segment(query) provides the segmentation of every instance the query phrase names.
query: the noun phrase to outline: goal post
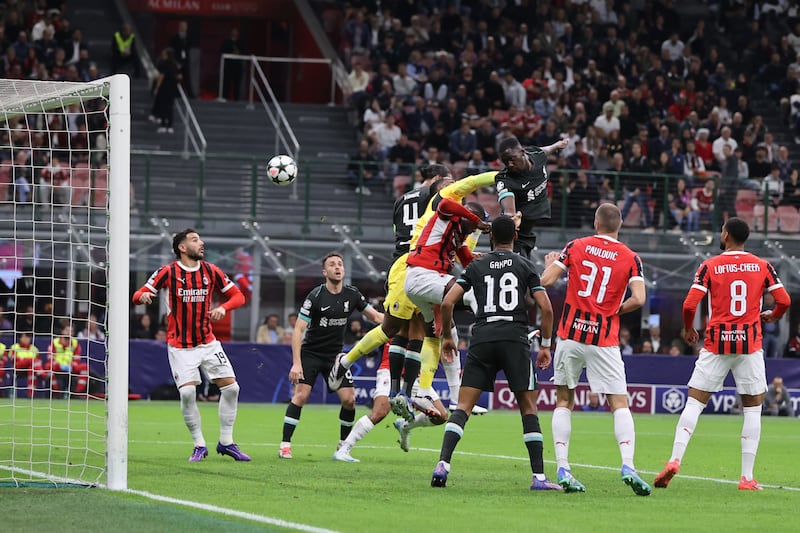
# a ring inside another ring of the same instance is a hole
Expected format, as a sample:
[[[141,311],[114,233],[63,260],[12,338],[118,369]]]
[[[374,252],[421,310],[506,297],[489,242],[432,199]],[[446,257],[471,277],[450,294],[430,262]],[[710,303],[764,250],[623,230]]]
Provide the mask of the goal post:
[[[130,187],[130,79],[122,74],[85,83],[0,79],[0,276],[8,298],[0,298],[2,313],[0,381],[0,485],[103,486],[115,490],[127,489],[127,470]]]

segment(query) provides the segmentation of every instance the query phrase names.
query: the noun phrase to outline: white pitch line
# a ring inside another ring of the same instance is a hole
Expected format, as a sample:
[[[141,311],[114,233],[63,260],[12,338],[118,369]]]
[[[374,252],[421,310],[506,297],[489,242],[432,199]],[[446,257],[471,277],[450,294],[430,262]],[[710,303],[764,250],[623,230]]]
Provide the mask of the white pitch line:
[[[490,454],[462,451],[457,451],[453,452],[458,455],[496,459],[509,460],[528,462],[530,458],[524,457],[497,454]],[[702,481],[707,481],[725,484],[738,484],[738,480],[732,480],[700,476],[696,476],[680,474],[680,478]],[[618,467],[607,466],[576,463],[570,463],[574,466],[585,468],[598,470],[619,471]],[[779,489],[800,492],[800,487],[783,486],[760,483],[764,488]],[[389,446],[361,445],[356,449],[369,449],[382,450],[397,449],[397,447]],[[147,444],[179,445],[185,445],[185,442],[163,441],[146,441]],[[246,443],[246,447],[267,447],[278,446],[278,443]],[[420,448],[410,447],[411,450],[434,453],[439,453],[440,449]],[[303,444],[296,447],[317,448],[329,448],[329,445],[311,444]],[[657,475],[658,472],[637,469],[637,473]],[[544,463],[555,464],[555,461],[545,459]],[[137,441],[141,443],[145,443],[145,441]]]
[[[120,492],[139,496],[156,501],[178,505],[244,519],[256,522],[312,533],[340,533],[335,530],[327,529],[265,516],[187,500],[183,500],[132,489],[128,489]],[[0,466],[0,470],[10,471],[49,481],[76,484],[86,484],[86,481],[49,475],[34,471],[15,467]],[[101,488],[108,488],[103,484],[97,484]]]
[[[311,533],[339,533],[335,530],[327,529],[265,516],[207,504],[164,496],[159,495],[143,491],[129,489],[124,492],[153,500],[182,506],[207,511],[257,522]]]

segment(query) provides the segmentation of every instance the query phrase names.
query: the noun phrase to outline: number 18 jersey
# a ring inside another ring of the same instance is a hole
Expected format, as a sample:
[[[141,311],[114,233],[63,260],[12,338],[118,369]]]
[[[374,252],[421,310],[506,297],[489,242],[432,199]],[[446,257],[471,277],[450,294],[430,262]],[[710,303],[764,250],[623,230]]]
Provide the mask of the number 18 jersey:
[[[607,236],[595,235],[574,240],[568,243],[555,263],[568,273],[566,299],[557,332],[558,337],[596,346],[618,346],[620,321],[618,311],[631,281],[644,280],[641,259],[622,242]]]

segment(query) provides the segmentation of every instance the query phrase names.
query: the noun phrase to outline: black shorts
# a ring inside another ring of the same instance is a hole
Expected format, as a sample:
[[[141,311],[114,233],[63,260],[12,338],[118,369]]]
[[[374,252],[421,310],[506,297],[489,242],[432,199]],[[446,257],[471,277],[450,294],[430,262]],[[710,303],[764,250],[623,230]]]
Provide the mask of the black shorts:
[[[514,252],[518,253],[524,257],[529,258],[532,251],[535,247],[536,243],[536,234],[531,234],[529,235],[519,235],[517,239],[514,242]]]
[[[327,384],[327,378],[334,365],[335,360],[335,356],[322,356],[304,351],[301,351],[301,362],[304,378],[298,382],[313,387],[318,375],[322,375],[323,380],[329,392],[333,392]],[[351,374],[348,370],[342,382],[341,388],[352,387],[355,385]]]
[[[538,389],[538,385],[533,367],[529,345],[520,342],[498,341],[470,346],[466,361],[464,366],[461,385],[493,392],[496,375],[500,369],[504,371],[512,392],[518,392]]]

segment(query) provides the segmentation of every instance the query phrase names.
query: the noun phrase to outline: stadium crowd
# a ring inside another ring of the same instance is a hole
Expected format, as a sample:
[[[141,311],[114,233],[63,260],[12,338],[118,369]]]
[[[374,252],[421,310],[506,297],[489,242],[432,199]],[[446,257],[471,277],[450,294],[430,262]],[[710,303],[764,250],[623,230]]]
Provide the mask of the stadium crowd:
[[[595,0],[564,2],[494,2],[482,0],[440,1],[426,0],[414,3],[355,1],[344,6],[340,51],[350,68],[351,102],[359,117],[360,150],[351,157],[350,178],[359,193],[368,194],[371,183],[400,193],[412,185],[416,165],[434,161],[450,163],[457,177],[500,167],[496,150],[501,139],[515,134],[523,144],[547,145],[564,136],[571,140],[569,148],[551,158],[551,193],[554,223],[559,224],[564,208],[579,215],[564,220],[571,226],[587,225],[594,208],[604,201],[620,202],[626,225],[694,232],[735,214],[759,226],[767,210],[770,228],[790,232],[800,231],[800,189],[789,146],[779,146],[764,119],[752,110],[749,99],[755,92],[782,101],[785,119],[796,124],[800,142],[800,11],[785,1],[726,0],[708,3],[708,17],[681,18],[672,0],[647,1]]]

